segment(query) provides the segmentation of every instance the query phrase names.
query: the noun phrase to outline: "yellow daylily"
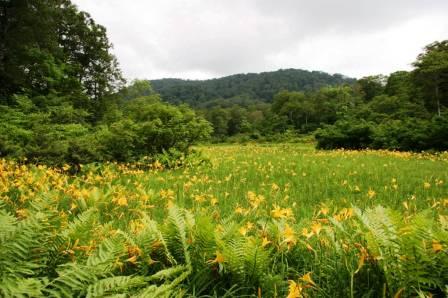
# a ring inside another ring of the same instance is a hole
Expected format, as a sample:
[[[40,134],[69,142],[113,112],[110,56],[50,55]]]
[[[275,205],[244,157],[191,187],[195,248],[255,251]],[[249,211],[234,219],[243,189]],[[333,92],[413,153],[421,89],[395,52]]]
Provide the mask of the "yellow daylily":
[[[289,290],[287,298],[299,298],[303,297],[302,293],[303,289],[301,285],[292,280],[288,280],[289,286]]]

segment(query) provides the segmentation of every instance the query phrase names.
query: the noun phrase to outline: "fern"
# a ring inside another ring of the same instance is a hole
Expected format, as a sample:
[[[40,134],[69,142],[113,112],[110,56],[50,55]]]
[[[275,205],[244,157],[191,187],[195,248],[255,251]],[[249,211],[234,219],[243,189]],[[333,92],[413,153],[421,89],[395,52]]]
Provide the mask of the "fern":
[[[40,279],[36,278],[13,278],[9,277],[5,278],[3,277],[0,284],[0,297],[43,297],[43,289],[45,285],[45,280]]]
[[[89,231],[93,225],[94,222],[97,217],[97,209],[91,208],[78,215],[75,219],[71,221],[65,229],[60,232],[60,236],[66,240],[74,239],[78,239],[88,236],[85,231]]]
[[[87,288],[92,284],[96,283],[99,279],[112,276],[115,270],[119,265],[116,261],[125,254],[123,242],[118,239],[105,239],[95,253],[88,258],[85,264],[81,264],[73,262],[61,265],[58,270],[58,277],[51,282],[47,290],[48,293],[56,297],[70,297],[76,294],[85,294]]]
[[[107,295],[117,294],[121,294],[129,292],[134,289],[145,286],[147,283],[144,277],[140,276],[134,276],[136,277],[128,276],[112,276],[114,277],[105,278],[98,281],[90,285],[87,289],[87,298],[99,297],[103,297]]]
[[[431,241],[438,239],[442,241],[447,238],[437,238],[439,234],[444,234],[435,225],[432,215],[428,210],[415,215],[406,222],[397,212],[380,207],[362,213],[357,209],[357,215],[363,226],[368,247],[370,254],[374,256],[384,273],[390,293],[396,293],[402,289],[407,294],[416,294],[418,290],[426,290],[432,292],[441,292],[448,279],[442,274],[448,274],[446,267],[448,260],[446,254],[435,254],[431,249]]]

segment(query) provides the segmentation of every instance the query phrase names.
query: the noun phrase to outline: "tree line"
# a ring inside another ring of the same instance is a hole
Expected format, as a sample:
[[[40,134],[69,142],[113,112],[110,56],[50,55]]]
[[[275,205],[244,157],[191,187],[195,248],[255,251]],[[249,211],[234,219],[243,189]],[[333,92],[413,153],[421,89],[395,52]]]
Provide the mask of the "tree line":
[[[326,86],[335,86],[355,82],[355,80],[344,76],[340,74],[335,74],[331,75],[327,73],[319,71],[310,71],[298,69],[281,69],[276,71],[258,73],[239,74],[208,80],[193,80],[171,79],[150,80],[151,84],[156,92],[160,93],[163,98],[168,102],[176,104],[182,103],[186,103],[195,108],[209,108],[223,101],[227,103],[244,104],[249,104],[255,101],[266,102],[272,101],[273,96],[282,90],[297,91],[311,91],[319,89]]]
[[[448,150],[448,40],[429,44],[413,63],[414,69],[410,71],[398,71],[386,76],[382,75],[368,76],[352,82],[348,82],[338,85],[328,85],[316,90],[281,90],[268,101],[260,99],[248,99],[242,102],[237,102],[233,99],[210,101],[208,108],[198,108],[199,112],[212,123],[214,128],[213,137],[218,141],[231,139],[250,140],[274,140],[283,135],[315,135],[317,142],[317,146],[324,149],[343,148],[359,149],[368,148],[379,148],[399,150]]]
[[[138,80],[127,84],[123,77],[117,60],[111,52],[112,45],[108,39],[105,28],[94,21],[89,14],[81,11],[68,0],[9,0],[0,2],[0,158],[10,157],[28,161],[56,165],[108,161],[134,161],[163,154],[178,156],[186,153],[192,144],[210,137],[215,141],[242,140],[281,140],[303,134],[316,136],[318,148],[384,148],[402,150],[448,150],[448,128],[448,41],[435,42],[427,46],[417,58],[412,71],[398,71],[388,76],[378,75],[355,80],[339,75],[290,69],[258,74],[243,74],[205,81],[189,81],[170,79],[152,81]]]
[[[176,107],[162,101],[147,82],[137,81],[126,86],[116,58],[111,53],[112,46],[107,37],[106,29],[94,21],[89,14],[78,10],[69,0],[15,0],[0,2],[0,157],[10,157],[32,162],[60,165],[67,163],[77,164],[98,161],[133,161],[175,151],[177,155],[185,153],[192,143],[209,136],[212,128],[208,122],[186,106]]]

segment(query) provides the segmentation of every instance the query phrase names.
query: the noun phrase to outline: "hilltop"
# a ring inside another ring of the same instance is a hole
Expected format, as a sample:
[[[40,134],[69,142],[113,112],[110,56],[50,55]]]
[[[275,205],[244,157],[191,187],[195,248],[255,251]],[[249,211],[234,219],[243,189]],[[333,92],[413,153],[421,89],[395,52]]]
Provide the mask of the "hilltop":
[[[194,107],[203,107],[208,105],[215,100],[222,100],[244,105],[255,102],[272,102],[274,95],[283,90],[294,91],[315,91],[325,86],[334,86],[344,84],[352,84],[356,80],[340,74],[330,74],[319,71],[310,71],[298,69],[281,69],[276,71],[257,73],[237,74],[220,78],[205,80],[186,80],[169,78],[149,81],[156,92],[160,93],[163,99],[167,102],[177,104],[182,103],[186,103]]]

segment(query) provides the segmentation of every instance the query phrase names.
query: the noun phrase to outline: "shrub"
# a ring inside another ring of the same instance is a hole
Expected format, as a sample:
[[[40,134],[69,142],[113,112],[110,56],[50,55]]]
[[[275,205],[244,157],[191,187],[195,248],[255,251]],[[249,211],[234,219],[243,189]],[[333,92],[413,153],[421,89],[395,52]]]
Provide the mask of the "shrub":
[[[323,129],[320,129],[316,132],[315,137],[317,141],[317,148],[322,149],[344,148],[349,149],[363,149],[368,147],[371,145],[373,132],[371,123],[366,122],[362,120],[358,122],[354,120],[349,121],[345,120],[340,120],[333,125],[327,126]]]

